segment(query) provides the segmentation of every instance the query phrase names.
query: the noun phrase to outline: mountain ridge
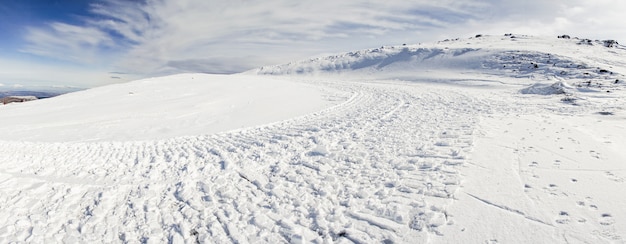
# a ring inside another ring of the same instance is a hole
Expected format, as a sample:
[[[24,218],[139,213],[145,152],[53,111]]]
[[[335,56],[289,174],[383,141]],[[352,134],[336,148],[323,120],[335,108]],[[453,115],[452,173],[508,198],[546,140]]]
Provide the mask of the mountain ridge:
[[[504,36],[484,36],[440,41],[435,43],[391,46],[348,52],[330,56],[313,58],[280,65],[266,66],[246,72],[264,75],[343,75],[348,73],[363,78],[405,79],[409,77],[420,77],[429,76],[428,73],[439,70],[450,70],[467,73],[477,72],[509,77],[550,79],[554,77],[565,79],[621,80],[626,70],[620,67],[614,67],[612,63],[623,62],[620,57],[626,54],[626,48],[616,42],[607,47],[607,41],[571,38],[573,39],[524,36],[508,34]],[[606,52],[605,60],[590,57],[589,52]]]

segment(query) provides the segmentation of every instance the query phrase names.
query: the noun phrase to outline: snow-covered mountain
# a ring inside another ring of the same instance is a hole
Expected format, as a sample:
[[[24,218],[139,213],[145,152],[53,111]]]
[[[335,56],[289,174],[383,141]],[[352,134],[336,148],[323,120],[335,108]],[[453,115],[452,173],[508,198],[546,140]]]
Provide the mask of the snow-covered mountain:
[[[453,70],[519,77],[531,74],[569,78],[593,78],[604,77],[612,72],[623,73],[626,62],[623,57],[626,52],[626,47],[606,40],[570,39],[526,36],[509,34],[504,36],[484,36],[462,39],[446,40],[435,43],[393,46],[383,46],[379,48],[355,51],[337,55],[317,58],[256,69],[250,72],[261,74],[285,75],[294,74],[351,74],[361,74],[370,76],[387,78],[396,75],[400,78],[408,74],[419,77],[425,76],[424,72],[440,70]]]
[[[499,77],[529,79],[533,82],[550,81],[565,81],[571,85],[610,90],[618,84],[624,83],[626,71],[626,48],[611,40],[594,40],[574,38],[540,37],[507,34],[503,36],[480,36],[464,39],[445,40],[436,43],[393,46],[383,46],[379,48],[350,52],[333,56],[316,58],[280,65],[264,67],[250,71],[249,73],[269,75],[295,75],[338,76],[344,79],[393,79],[409,81],[422,81],[429,78],[441,78],[446,81],[465,80],[475,78],[493,77],[495,81]]]
[[[341,54],[258,68],[247,72],[248,74],[271,75],[292,75],[329,78],[347,80],[390,80],[480,85],[495,83],[521,86],[519,90],[523,94],[562,95],[562,102],[576,104],[586,101],[585,97],[591,93],[604,92],[608,93],[623,89],[626,79],[626,59],[626,47],[613,40],[593,40],[565,35],[557,37],[540,37],[521,35],[506,34],[502,36],[476,35],[477,37],[448,39],[436,43],[390,46],[350,52]]]
[[[626,49],[617,43],[583,39],[508,35],[448,40],[436,43],[382,47],[262,68],[235,75],[185,74],[147,79],[82,91],[27,103],[0,105],[0,242],[69,243],[113,242],[132,243],[599,243],[623,243],[626,239],[626,166],[625,94]]]

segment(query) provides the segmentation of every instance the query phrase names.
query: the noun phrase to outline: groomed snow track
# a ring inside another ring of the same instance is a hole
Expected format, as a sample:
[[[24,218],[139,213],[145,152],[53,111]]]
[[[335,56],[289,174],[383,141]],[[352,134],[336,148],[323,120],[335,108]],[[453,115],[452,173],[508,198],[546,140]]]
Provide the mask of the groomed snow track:
[[[0,183],[0,212],[13,211],[0,220],[0,242],[22,241],[37,243],[70,242],[94,242],[161,243],[165,242],[210,243],[288,243],[298,242],[377,243],[381,242],[422,243],[437,235],[443,235],[440,228],[454,223],[454,218],[445,209],[455,201],[455,194],[462,180],[458,170],[466,163],[468,152],[472,150],[472,139],[478,116],[487,112],[484,102],[444,86],[431,85],[428,90],[410,83],[310,82],[316,84],[342,90],[352,95],[346,102],[320,112],[268,125],[213,135],[177,138],[157,141],[70,143],[0,142],[0,174],[4,180]]]

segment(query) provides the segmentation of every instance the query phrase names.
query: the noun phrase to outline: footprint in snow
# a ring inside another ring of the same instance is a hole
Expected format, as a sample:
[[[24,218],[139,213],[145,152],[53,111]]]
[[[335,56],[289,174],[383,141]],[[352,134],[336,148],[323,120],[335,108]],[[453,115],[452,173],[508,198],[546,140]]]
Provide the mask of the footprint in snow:
[[[486,239],[485,244],[497,244],[499,243],[497,239],[489,239],[491,240],[487,240]]]
[[[608,213],[603,213],[600,218],[599,223],[606,226],[611,225],[615,223],[615,221],[612,215]]]
[[[558,185],[554,184],[550,184],[547,186],[542,187],[543,191],[553,196],[557,196],[562,195],[566,196],[569,195],[564,192],[560,191]]]
[[[579,207],[584,208],[588,208],[588,210],[593,211],[597,211],[599,209],[597,205],[593,204],[589,204],[587,201],[581,200],[582,201],[577,201],[576,204]],[[587,200],[591,200],[591,198],[587,198]]]
[[[613,181],[621,183],[624,182],[624,178],[622,178],[618,176],[616,176],[613,172],[609,171],[606,171],[605,174],[607,178]]]
[[[555,222],[559,224],[568,224],[570,221],[570,217],[568,212],[564,211],[560,211]]]
[[[533,187],[528,184],[524,184],[524,188],[527,189],[529,189]]]

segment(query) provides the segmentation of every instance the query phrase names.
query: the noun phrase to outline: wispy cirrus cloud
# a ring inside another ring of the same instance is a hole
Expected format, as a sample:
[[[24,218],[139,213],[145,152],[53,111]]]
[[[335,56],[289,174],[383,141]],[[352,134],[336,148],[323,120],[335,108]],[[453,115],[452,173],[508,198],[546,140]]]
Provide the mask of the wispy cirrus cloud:
[[[113,48],[115,44],[112,38],[105,32],[97,28],[91,27],[79,26],[55,22],[48,25],[42,28],[27,28],[25,40],[29,43],[21,49],[22,52],[75,62],[80,62],[95,63],[99,60],[101,52],[98,51]]]
[[[131,73],[156,74],[192,72],[232,73],[264,65],[286,62],[322,53],[348,51],[382,45],[436,40],[445,37],[455,37],[478,33],[490,33],[521,32],[525,34],[541,34],[570,33],[602,38],[609,35],[626,38],[626,32],[621,28],[619,18],[626,8],[626,4],[618,0],[580,1],[545,1],[533,0],[523,1],[505,0],[501,1],[479,0],[456,1],[398,0],[380,1],[358,0],[349,1],[321,0],[312,1],[272,0],[227,1],[211,0],[148,0],[142,1],[104,0],[91,5],[90,16],[85,16],[83,25],[52,23],[42,27],[30,27],[26,33],[24,52],[78,62],[97,63],[102,59],[110,65],[110,69]]]

